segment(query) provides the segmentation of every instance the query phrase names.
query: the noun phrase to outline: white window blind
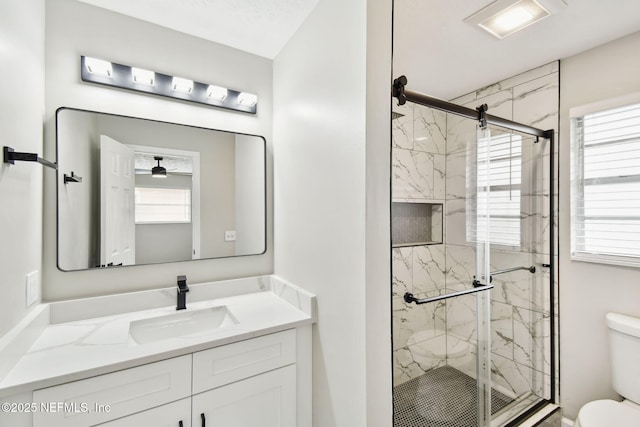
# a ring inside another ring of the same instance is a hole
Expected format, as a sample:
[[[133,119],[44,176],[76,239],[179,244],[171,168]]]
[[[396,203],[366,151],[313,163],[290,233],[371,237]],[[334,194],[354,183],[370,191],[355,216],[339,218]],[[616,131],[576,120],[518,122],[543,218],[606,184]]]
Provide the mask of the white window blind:
[[[487,214],[489,218],[488,226],[490,243],[511,246],[521,246],[521,187],[522,151],[521,136],[507,133],[491,136],[490,143],[486,138],[478,140],[477,153],[477,159],[485,159],[489,150],[488,178],[489,184],[485,184],[487,173],[487,163],[480,160],[476,166],[476,176],[477,202],[476,209],[467,209],[468,214],[467,223],[467,239],[474,242],[486,240]],[[489,191],[488,198],[486,191],[487,186]]]
[[[135,222],[139,224],[158,223],[187,223],[191,222],[191,190],[187,188],[169,188],[147,187],[135,187]]]
[[[640,266],[640,104],[634,104],[582,115],[572,119],[572,251],[572,258],[581,260]]]

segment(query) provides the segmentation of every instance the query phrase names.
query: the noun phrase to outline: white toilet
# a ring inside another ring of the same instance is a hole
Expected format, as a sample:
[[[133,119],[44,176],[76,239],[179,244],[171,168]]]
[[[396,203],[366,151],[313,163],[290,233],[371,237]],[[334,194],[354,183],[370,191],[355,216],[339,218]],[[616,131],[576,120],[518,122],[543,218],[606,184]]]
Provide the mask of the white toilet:
[[[587,403],[579,411],[574,427],[640,427],[640,319],[613,313],[607,313],[606,320],[609,331],[609,345],[612,383],[614,390],[625,399],[621,402],[610,400],[599,400]]]

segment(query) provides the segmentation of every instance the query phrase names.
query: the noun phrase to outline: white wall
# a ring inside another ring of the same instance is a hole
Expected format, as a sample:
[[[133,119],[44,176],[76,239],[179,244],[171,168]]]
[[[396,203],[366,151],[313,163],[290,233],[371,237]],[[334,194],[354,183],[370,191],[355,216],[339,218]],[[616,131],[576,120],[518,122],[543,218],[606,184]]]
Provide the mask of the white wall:
[[[192,236],[192,228],[191,223],[164,223],[159,224],[135,224],[136,253],[136,264],[160,263],[165,262],[174,262],[180,260],[191,260],[193,251]]]
[[[318,323],[313,335],[313,426],[366,426],[365,351],[365,151],[366,2],[362,0],[346,2],[338,0],[321,0],[314,10],[274,61],[274,155],[275,263],[276,274],[316,294],[318,299]]]
[[[617,397],[610,384],[607,332],[605,324],[605,314],[610,311],[640,317],[640,269],[581,262],[570,260],[570,145],[568,112],[570,108],[622,95],[640,90],[640,57],[634,53],[640,51],[640,33],[636,33],[561,61],[560,202],[560,336],[561,402],[565,416],[575,419],[580,406],[591,400]]]
[[[390,77],[391,2],[322,0],[274,61],[274,203],[277,234],[275,242],[275,273],[318,295],[318,320],[313,337],[313,421],[315,426],[390,426],[391,419],[389,227]]]
[[[0,3],[0,77],[3,87],[0,97],[0,146],[10,146],[20,152],[34,152],[42,155],[42,122],[44,107],[44,44],[45,0],[24,1],[20,0],[5,0]],[[25,292],[26,274],[41,270],[42,212],[42,175],[54,175],[53,170],[44,170],[40,164],[18,162],[14,165],[0,164],[0,222],[2,229],[0,244],[0,337],[27,315]]]
[[[51,157],[55,152],[55,109],[65,106],[212,128],[262,135],[268,140],[268,178],[271,173],[270,147],[272,127],[272,61],[72,0],[48,0],[46,4],[46,84],[45,151]],[[197,282],[268,273],[273,270],[271,205],[268,206],[268,249],[265,255],[123,268],[119,269],[65,273],[56,269],[55,202],[55,184],[51,178],[45,181],[44,209],[45,213],[43,263],[45,285],[43,290],[45,299],[53,300],[152,288],[174,284],[176,274],[187,274],[190,282]],[[120,63],[148,68],[161,72],[255,93],[259,96],[258,114],[254,116],[215,108],[81,82],[79,61],[81,55],[95,56]],[[271,180],[267,189],[271,192]]]
[[[392,399],[391,334],[391,261],[390,212],[391,190],[391,103],[398,101],[389,97],[392,74],[392,0],[367,0],[367,56],[366,89],[367,93],[366,132],[366,255],[365,303],[366,317],[366,377],[367,427],[387,427],[392,425],[393,413]]]

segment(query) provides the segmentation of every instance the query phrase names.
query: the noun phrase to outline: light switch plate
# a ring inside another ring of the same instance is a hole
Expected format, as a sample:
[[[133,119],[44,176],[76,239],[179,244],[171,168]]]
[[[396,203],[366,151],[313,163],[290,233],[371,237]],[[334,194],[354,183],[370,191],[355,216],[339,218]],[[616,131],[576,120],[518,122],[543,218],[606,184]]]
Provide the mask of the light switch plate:
[[[28,307],[32,305],[37,301],[39,297],[40,283],[40,274],[38,270],[29,273],[26,277],[26,306]]]
[[[236,231],[225,231],[225,241],[228,242],[235,241],[236,239]]]

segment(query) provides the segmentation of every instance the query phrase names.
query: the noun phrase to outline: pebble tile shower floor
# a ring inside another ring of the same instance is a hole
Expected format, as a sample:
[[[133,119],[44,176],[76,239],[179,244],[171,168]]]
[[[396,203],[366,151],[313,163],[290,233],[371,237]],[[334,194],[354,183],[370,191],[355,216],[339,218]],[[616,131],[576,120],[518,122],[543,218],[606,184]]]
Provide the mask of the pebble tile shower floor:
[[[477,385],[474,379],[452,367],[444,366],[429,371],[421,376],[394,387],[394,427],[477,427]],[[492,414],[497,412],[514,400],[505,395],[492,389],[491,398]]]

